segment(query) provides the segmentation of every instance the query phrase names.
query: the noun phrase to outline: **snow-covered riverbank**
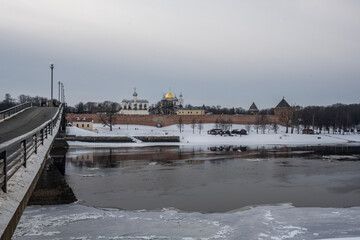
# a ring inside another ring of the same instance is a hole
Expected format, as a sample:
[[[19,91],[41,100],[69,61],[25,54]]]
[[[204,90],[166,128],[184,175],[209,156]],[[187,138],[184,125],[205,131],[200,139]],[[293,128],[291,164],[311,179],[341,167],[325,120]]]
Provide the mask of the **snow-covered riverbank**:
[[[162,128],[158,128],[149,126],[133,125],[117,125],[113,126],[113,131],[110,131],[109,127],[104,127],[100,124],[94,124],[94,128],[100,132],[96,133],[92,132],[75,127],[67,127],[67,135],[88,136],[128,136],[132,137],[141,136],[180,136],[180,143],[161,143],[161,145],[219,145],[223,144],[232,145],[245,145],[249,146],[254,145],[321,145],[344,144],[360,144],[360,134],[348,134],[344,135],[336,134],[321,134],[315,135],[293,134],[285,134],[285,130],[282,126],[276,135],[272,130],[266,130],[265,134],[256,133],[255,129],[251,129],[249,135],[237,136],[218,136],[208,135],[207,131],[214,128],[214,124],[204,124],[204,128],[201,132],[196,128],[193,130],[190,125],[184,125],[184,131],[180,133],[179,128],[175,125]],[[143,143],[139,141],[135,143],[95,143],[73,142],[69,142],[70,146],[88,146],[99,147],[104,146],[109,147],[136,146],[142,146],[159,145],[159,143]],[[246,127],[243,125],[233,125],[232,129],[242,129]]]

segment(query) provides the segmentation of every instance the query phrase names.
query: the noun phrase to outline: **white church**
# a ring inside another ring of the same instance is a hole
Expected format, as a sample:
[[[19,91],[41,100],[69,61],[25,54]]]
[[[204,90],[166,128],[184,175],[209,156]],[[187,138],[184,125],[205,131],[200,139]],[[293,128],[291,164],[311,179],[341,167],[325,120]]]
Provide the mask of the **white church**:
[[[132,100],[128,100],[126,99],[122,100],[121,105],[122,108],[119,114],[134,115],[149,115],[149,104],[148,100],[141,99],[137,99],[137,96],[136,89],[135,87]]]

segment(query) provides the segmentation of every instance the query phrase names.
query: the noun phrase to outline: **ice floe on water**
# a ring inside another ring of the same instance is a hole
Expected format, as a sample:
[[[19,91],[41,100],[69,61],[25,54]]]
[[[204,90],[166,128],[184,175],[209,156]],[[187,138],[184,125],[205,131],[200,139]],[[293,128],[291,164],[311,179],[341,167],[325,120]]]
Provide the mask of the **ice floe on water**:
[[[172,209],[164,209],[157,211],[125,211],[114,209],[102,209],[85,206],[75,203],[75,204],[52,206],[35,206],[27,207],[15,232],[13,239],[97,239],[170,239],[188,240],[199,239],[203,240],[220,239],[256,239],[261,240],[270,239],[274,240],[295,239],[342,239],[351,240],[360,239],[360,207],[346,208],[300,208],[287,204],[276,206],[260,206],[232,212],[220,213],[179,212]]]
[[[360,160],[360,155],[329,155],[327,156],[323,156],[323,159],[334,160],[342,160],[355,161]]]

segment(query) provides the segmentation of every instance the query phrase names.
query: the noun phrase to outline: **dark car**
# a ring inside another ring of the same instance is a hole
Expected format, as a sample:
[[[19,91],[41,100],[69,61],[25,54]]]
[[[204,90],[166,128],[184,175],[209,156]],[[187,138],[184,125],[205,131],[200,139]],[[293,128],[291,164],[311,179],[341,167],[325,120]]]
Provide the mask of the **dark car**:
[[[220,129],[212,129],[207,132],[207,133],[211,135],[222,135],[223,133],[224,132]]]
[[[233,134],[242,135],[247,135],[247,131],[245,129],[237,130],[239,129],[234,129],[234,131],[233,129],[231,133]]]
[[[303,129],[302,132],[302,134],[314,134],[314,133],[313,129]]]
[[[221,135],[225,135],[232,136],[231,132],[228,130],[227,131],[223,131]]]

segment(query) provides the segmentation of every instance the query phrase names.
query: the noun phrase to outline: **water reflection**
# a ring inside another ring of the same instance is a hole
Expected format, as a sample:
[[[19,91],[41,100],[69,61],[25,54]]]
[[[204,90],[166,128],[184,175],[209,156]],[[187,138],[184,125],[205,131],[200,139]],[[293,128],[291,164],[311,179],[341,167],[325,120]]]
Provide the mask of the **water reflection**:
[[[70,149],[66,157],[67,162],[79,167],[89,167],[114,168],[119,167],[121,162],[128,161],[135,161],[156,162],[160,164],[168,164],[174,161],[184,160],[189,164],[197,164],[204,163],[204,159],[214,163],[220,161],[242,158],[252,159],[287,158],[301,157],[315,159],[340,160],[351,160],[353,161],[360,160],[360,147],[356,146],[352,147],[346,146],[315,146],[293,147],[276,147],[270,148],[263,146],[250,148],[246,146],[230,146],[223,145],[221,146],[213,146],[209,147],[197,146],[191,147],[165,146],[138,148],[126,148],[92,149],[88,150]],[[283,167],[293,167],[288,161],[281,161],[276,164]]]
[[[223,151],[201,146],[186,147],[178,146],[157,146],[155,147],[133,148],[86,149],[69,149],[67,156],[66,171],[68,184],[72,186],[78,199],[88,205],[100,207],[115,207],[125,209],[154,209],[166,207],[174,207],[182,210],[211,212],[216,211],[227,211],[250,205],[283,203],[290,202],[298,206],[343,207],[348,206],[360,206],[360,160],[360,147],[345,147],[341,146],[323,147],[285,147],[277,146],[272,148],[266,147],[223,147]],[[351,157],[352,161],[338,161],[346,156]]]

